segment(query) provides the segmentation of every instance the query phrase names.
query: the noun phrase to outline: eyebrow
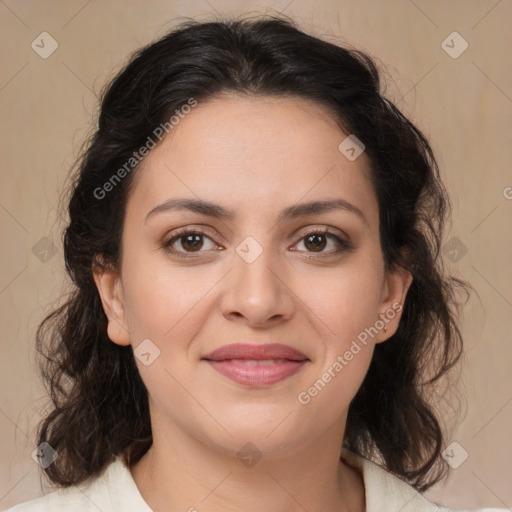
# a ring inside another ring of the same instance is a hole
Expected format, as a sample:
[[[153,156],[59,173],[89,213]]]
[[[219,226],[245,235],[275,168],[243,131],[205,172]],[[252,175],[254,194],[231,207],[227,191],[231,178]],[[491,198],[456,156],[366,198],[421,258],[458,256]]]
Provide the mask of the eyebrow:
[[[233,220],[236,216],[234,211],[217,204],[199,199],[176,198],[170,199],[152,209],[146,216],[146,221],[151,217],[158,213],[176,210],[187,210],[207,216],[223,220]],[[287,220],[292,220],[301,217],[328,212],[334,210],[344,210],[356,214],[368,225],[368,222],[362,211],[358,207],[343,199],[335,199],[333,200],[319,200],[290,206],[284,209],[280,214],[277,220],[278,223]]]

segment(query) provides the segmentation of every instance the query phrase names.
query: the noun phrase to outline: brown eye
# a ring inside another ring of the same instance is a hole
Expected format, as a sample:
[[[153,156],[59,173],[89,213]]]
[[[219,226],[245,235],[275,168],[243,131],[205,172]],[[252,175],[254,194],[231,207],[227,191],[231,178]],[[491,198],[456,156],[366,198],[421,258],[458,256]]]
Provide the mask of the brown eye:
[[[354,248],[350,241],[341,238],[330,232],[326,229],[321,230],[317,230],[308,232],[302,237],[297,245],[303,244],[305,249],[292,249],[296,251],[310,253],[317,253],[319,257],[326,256],[333,256],[352,249]]]
[[[310,247],[313,252],[318,252],[322,251],[325,247],[327,243],[326,236],[323,234],[312,234],[305,237],[306,243],[305,241],[305,246],[309,249]]]
[[[178,233],[167,241],[164,244],[165,249],[171,253],[182,256],[192,255],[194,253],[203,253],[215,248],[217,246],[210,237],[200,231],[188,229],[190,230],[185,230]]]
[[[178,237],[181,242],[181,247],[186,250],[197,251],[201,249],[203,245],[202,235],[198,234],[191,234]]]

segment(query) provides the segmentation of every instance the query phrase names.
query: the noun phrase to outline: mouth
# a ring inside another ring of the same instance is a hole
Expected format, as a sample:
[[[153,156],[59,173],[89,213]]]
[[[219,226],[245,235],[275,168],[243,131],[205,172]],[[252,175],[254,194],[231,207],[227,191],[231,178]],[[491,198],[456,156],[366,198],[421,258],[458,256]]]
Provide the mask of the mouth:
[[[235,344],[224,346],[202,358],[217,371],[224,376],[240,384],[250,387],[262,387],[269,386],[290,377],[295,374],[310,360],[301,352],[289,346],[278,344],[255,345],[251,344]]]

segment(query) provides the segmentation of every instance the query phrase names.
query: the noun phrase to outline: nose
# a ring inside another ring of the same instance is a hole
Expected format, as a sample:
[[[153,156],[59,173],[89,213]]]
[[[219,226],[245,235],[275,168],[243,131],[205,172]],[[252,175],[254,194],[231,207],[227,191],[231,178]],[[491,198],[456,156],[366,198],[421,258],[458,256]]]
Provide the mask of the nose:
[[[240,321],[252,327],[264,327],[288,320],[293,316],[296,302],[288,274],[284,269],[283,262],[279,262],[277,256],[270,250],[264,249],[256,259],[245,258],[242,252],[234,254],[233,265],[232,269],[223,281],[224,290],[220,305],[223,315],[231,321]]]

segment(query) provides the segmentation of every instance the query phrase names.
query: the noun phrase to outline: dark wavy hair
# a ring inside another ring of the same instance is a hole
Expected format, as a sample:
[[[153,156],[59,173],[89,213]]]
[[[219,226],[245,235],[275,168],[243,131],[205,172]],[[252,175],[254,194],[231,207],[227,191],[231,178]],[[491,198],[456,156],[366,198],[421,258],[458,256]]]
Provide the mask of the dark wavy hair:
[[[38,425],[38,443],[47,442],[58,452],[58,458],[43,471],[52,482],[64,488],[97,476],[119,454],[130,465],[138,461],[153,443],[147,392],[135,363],[132,347],[115,345],[107,336],[107,321],[93,277],[93,264],[118,266],[127,198],[138,164],[101,197],[98,191],[111,179],[115,170],[123,167],[163,123],[192,98],[200,102],[228,92],[251,96],[284,96],[308,99],[326,108],[345,133],[355,134],[365,145],[379,206],[381,248],[387,271],[398,265],[410,271],[413,277],[397,332],[388,341],[377,345],[367,374],[349,409],[343,446],[375,461],[422,492],[446,475],[446,466],[441,459],[445,435],[429,391],[462,356],[462,339],[458,324],[457,289],[469,289],[466,282],[445,273],[440,252],[443,230],[449,211],[449,202],[433,152],[425,137],[382,92],[377,65],[367,54],[305,34],[295,23],[278,15],[253,19],[225,19],[218,21],[183,20],[163,37],[136,52],[102,92],[98,126],[79,156],[69,200],[69,222],[64,235],[65,263],[73,288],[63,304],[45,318],[37,330],[37,346],[43,379],[51,397],[52,407]]]

